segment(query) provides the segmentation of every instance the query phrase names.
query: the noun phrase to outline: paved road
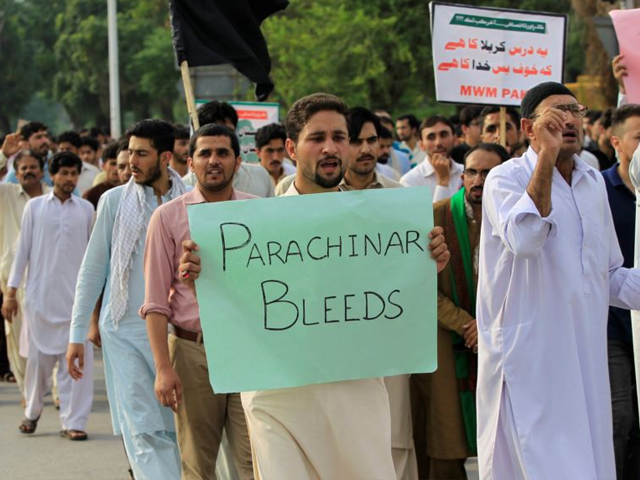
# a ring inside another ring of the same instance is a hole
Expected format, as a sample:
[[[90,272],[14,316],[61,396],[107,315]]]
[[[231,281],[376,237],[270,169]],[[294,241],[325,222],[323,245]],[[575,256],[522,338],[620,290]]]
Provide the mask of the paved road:
[[[120,438],[113,436],[104,380],[102,359],[99,350],[96,350],[94,396],[94,403],[87,429],[89,440],[82,442],[73,442],[59,437],[60,426],[58,412],[54,407],[50,396],[47,397],[46,405],[36,431],[33,435],[26,435],[19,432],[17,428],[23,415],[18,390],[15,384],[0,383],[0,479],[5,480],[129,480],[128,467]],[[466,465],[470,480],[478,480],[477,463],[475,458],[469,460]]]
[[[128,480],[128,466],[120,438],[113,435],[104,381],[102,360],[99,351],[96,350],[94,404],[87,428],[89,439],[84,442],[73,442],[59,437],[60,425],[58,411],[54,408],[51,396],[47,397],[45,407],[36,431],[33,435],[21,434],[17,428],[23,416],[18,390],[15,384],[0,383],[0,479],[5,480]]]

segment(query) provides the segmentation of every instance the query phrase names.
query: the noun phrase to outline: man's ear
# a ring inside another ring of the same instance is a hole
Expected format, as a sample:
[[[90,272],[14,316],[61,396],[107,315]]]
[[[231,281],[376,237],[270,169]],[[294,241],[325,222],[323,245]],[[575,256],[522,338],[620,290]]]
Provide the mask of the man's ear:
[[[530,140],[534,137],[533,130],[533,123],[534,123],[531,119],[523,118],[521,120],[521,130],[526,138],[530,139]]]
[[[242,157],[239,155],[236,159],[234,172],[237,172],[239,169],[242,162]]]
[[[292,139],[288,138],[287,137],[285,144],[285,150],[286,148],[288,158],[297,161],[296,145],[294,141]]]
[[[618,136],[614,135],[613,134],[610,138],[610,141],[612,146],[615,150],[619,152],[619,149],[621,144],[621,140]]]
[[[166,151],[160,155],[160,161],[164,164],[168,166],[173,155],[172,152]]]
[[[187,160],[187,162],[189,169],[190,172],[194,172],[195,171],[193,167],[193,160],[191,156],[189,156]]]

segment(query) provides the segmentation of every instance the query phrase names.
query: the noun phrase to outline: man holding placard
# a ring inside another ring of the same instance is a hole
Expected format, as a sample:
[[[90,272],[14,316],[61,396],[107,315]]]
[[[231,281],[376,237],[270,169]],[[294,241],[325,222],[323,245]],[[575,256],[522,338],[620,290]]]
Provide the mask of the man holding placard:
[[[299,387],[245,392],[241,394],[251,437],[255,468],[262,479],[396,479],[391,452],[391,426],[388,394],[381,377],[337,382],[319,383]],[[290,196],[318,193],[337,192],[349,157],[349,134],[347,124],[347,107],[342,100],[332,95],[318,93],[298,100],[290,110],[286,121],[287,135],[286,147],[290,158],[297,161],[298,168],[295,180],[285,195]],[[200,271],[200,257],[188,251],[181,259],[180,275],[191,288]],[[431,242],[429,247],[440,271],[447,264],[449,255],[440,229],[434,229],[430,234]],[[190,250],[196,247],[188,243],[185,248]]]
[[[200,128],[191,139],[188,162],[198,181],[193,190],[159,207],[151,218],[148,229],[144,260],[145,300],[139,313],[147,322],[147,328],[156,368],[155,392],[159,402],[174,409],[178,442],[180,448],[183,479],[204,478],[215,478],[215,466],[223,430],[226,430],[240,478],[246,480],[253,478],[249,439],[239,394],[216,394],[211,388],[198,307],[192,292],[179,281],[177,267],[182,251],[182,243],[190,238],[187,205],[253,198],[255,197],[233,189],[233,178],[241,163],[239,142],[233,131],[224,125],[208,124]],[[169,325],[171,333],[167,344],[167,329]]]
[[[479,270],[477,314],[480,353],[477,397],[479,470],[481,479],[615,479],[606,335],[608,304],[628,309],[640,309],[640,271],[622,268],[623,259],[616,237],[603,177],[578,157],[583,141],[582,118],[587,112],[569,89],[556,82],[544,82],[529,90],[522,102],[522,128],[532,144],[525,155],[494,168],[485,182]]]

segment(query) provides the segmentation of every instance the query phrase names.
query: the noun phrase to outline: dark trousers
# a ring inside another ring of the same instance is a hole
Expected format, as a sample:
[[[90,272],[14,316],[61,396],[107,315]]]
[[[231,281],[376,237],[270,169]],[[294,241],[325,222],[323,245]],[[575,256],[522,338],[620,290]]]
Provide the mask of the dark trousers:
[[[613,437],[617,476],[617,480],[635,480],[640,479],[640,432],[633,351],[633,347],[620,341],[608,339],[608,359],[611,391],[613,419]]]
[[[0,312],[0,376],[10,372],[10,367],[9,360],[7,354],[7,350],[5,329],[5,325],[4,318]],[[3,296],[0,292],[0,306],[3,301]]]

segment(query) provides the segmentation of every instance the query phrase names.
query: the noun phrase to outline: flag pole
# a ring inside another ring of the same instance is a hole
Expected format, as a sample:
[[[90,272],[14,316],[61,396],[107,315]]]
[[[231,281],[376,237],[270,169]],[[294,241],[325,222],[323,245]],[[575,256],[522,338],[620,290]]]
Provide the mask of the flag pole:
[[[500,114],[499,118],[500,124],[499,138],[499,142],[502,147],[506,147],[506,107],[502,106],[500,108]]]
[[[120,96],[119,73],[118,37],[117,22],[117,9],[116,0],[108,0],[107,4],[108,8],[108,50],[109,72],[109,88],[110,118],[110,133],[113,138],[119,138],[121,134],[121,115]]]
[[[189,69],[188,63],[185,59],[180,65],[182,77],[187,105],[188,110],[192,125],[194,131],[198,130],[200,126],[196,109],[194,96]]]

